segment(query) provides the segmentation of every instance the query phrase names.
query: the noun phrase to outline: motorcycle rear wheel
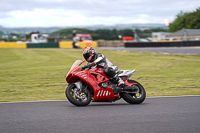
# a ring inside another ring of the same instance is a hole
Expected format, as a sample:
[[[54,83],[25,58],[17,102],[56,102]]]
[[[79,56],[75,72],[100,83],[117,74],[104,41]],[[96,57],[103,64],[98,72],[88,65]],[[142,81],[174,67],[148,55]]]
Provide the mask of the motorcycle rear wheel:
[[[141,84],[136,81],[132,80],[128,80],[129,83],[138,83],[132,86],[137,87],[138,90],[137,93],[122,92],[121,95],[122,98],[127,102],[131,104],[138,104],[142,103],[145,99],[146,98],[146,94],[145,90]]]
[[[91,94],[89,90],[83,86],[83,90],[81,93],[79,90],[76,86],[75,84],[70,84],[66,89],[66,96],[69,101],[76,106],[87,106],[91,101]]]

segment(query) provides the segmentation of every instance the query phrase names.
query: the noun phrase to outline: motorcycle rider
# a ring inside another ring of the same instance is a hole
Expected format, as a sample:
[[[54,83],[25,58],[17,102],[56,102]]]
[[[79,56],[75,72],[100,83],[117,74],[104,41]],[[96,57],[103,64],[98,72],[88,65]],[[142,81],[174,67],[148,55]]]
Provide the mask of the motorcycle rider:
[[[73,39],[72,37],[73,41],[72,45],[73,47],[74,48],[80,48],[77,42],[76,34],[76,30],[74,30],[72,35]]]
[[[90,47],[85,47],[85,49],[83,51],[83,55],[85,59],[88,63],[87,66],[90,68],[94,66],[101,68],[105,69],[104,70],[104,73],[108,76],[114,80],[118,83],[118,86],[123,87],[125,87],[126,84],[125,83],[120,77],[118,77],[119,68],[110,62],[104,55],[100,53],[96,53],[93,47],[89,46]]]

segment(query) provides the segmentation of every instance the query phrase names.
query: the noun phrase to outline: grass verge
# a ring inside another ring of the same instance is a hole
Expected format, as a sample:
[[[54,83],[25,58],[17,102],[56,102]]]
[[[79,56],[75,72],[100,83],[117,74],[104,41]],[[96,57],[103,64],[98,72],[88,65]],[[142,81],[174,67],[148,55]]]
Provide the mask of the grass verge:
[[[19,101],[28,101],[51,100],[64,100],[66,99],[64,91],[67,86],[65,79],[66,74],[75,60],[79,59],[83,59],[81,49],[0,49],[0,102]],[[146,90],[148,97],[155,96],[169,96],[192,95],[200,95],[200,55],[161,54],[156,53],[140,52],[113,51],[103,50],[97,50],[97,52],[103,53],[107,58],[122,70],[129,70],[135,69],[136,71],[131,78],[141,83]]]

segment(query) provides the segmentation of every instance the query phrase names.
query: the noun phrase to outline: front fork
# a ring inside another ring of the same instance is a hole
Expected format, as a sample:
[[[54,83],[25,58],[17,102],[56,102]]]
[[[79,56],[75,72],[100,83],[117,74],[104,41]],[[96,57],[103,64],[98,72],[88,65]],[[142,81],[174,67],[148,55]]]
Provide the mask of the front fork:
[[[86,95],[87,91],[90,91],[85,88],[87,88],[87,84],[86,86],[83,85],[83,81],[79,79],[75,84],[74,82],[75,85],[78,89],[80,93],[85,93]]]
[[[76,83],[74,83],[76,87],[80,90],[81,93],[82,91],[82,80],[79,79]]]

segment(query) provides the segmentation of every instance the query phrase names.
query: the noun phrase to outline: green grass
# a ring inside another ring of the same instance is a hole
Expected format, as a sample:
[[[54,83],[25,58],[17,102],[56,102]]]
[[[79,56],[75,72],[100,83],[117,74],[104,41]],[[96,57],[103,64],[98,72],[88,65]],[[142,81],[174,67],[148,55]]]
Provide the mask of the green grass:
[[[0,49],[0,102],[17,101],[27,101],[50,100],[65,100],[65,89],[67,86],[65,79],[66,74],[75,60],[79,59],[83,59],[81,49]],[[112,51],[104,50],[97,50],[97,52],[103,53],[107,58],[121,69],[121,70],[136,69],[136,71],[131,78],[141,83],[146,90],[148,97],[155,96],[166,96],[189,95],[200,95],[200,55],[187,55],[167,54],[169,55],[155,53],[139,52]]]

